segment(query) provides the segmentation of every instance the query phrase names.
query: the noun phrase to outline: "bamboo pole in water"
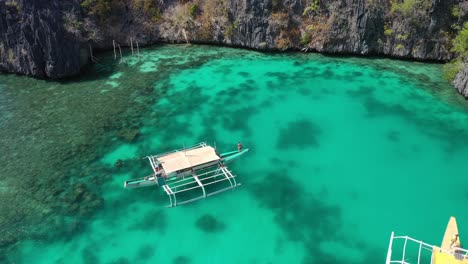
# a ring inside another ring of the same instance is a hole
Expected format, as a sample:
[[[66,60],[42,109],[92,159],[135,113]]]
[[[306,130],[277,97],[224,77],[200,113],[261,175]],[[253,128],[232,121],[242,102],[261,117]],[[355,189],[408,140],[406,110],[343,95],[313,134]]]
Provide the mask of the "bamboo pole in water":
[[[186,33],[185,28],[183,28],[182,31],[183,34],[187,44],[190,44],[189,40]]]
[[[94,63],[98,62],[97,61],[93,55],[93,51],[91,43],[87,44],[89,45],[90,57],[92,62]]]
[[[137,49],[138,59],[140,59],[139,47],[138,42],[139,41],[136,41]]]
[[[113,44],[114,54],[114,60],[116,60],[116,51],[115,40],[113,40]]]
[[[120,59],[119,63],[122,63],[123,61],[122,52],[120,44],[118,44],[120,55]]]

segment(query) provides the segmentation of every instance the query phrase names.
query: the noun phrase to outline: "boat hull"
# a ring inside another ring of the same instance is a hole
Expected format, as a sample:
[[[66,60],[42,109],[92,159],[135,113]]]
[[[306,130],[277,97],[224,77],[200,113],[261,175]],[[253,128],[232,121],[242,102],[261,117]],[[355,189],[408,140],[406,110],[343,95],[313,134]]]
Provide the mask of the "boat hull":
[[[222,159],[223,164],[227,164],[237,159],[249,151],[249,149],[244,149],[240,151],[232,151],[223,153],[220,155]]]
[[[140,178],[138,179],[128,180],[124,182],[124,188],[130,189],[134,188],[138,188],[151,186],[154,185],[159,185],[155,176],[150,176],[148,177]]]

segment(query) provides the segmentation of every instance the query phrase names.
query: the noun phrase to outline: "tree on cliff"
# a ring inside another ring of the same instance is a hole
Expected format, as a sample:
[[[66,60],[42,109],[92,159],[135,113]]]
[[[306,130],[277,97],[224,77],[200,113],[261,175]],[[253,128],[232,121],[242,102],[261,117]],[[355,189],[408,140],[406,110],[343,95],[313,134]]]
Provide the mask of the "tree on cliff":
[[[459,57],[444,65],[444,78],[451,82],[455,79],[456,74],[461,70],[463,66],[468,60],[468,22],[465,22],[462,29],[460,30],[458,34],[452,42],[453,46],[452,51],[457,52]]]
[[[172,22],[171,23],[173,27],[177,29],[177,35],[180,35],[182,32],[182,35],[188,44],[189,40],[186,30],[192,27],[194,22],[193,16],[190,15],[189,5],[187,4],[183,4],[181,5],[177,5],[169,9],[166,13],[166,19],[167,19]]]
[[[85,39],[87,42],[89,47],[91,60],[96,63],[96,59],[93,55],[93,51],[92,44],[100,41],[103,39],[101,33],[95,23],[94,23],[88,18],[87,17],[84,21],[83,26],[85,33]]]
[[[88,18],[84,19],[84,21],[79,20],[77,12],[73,10],[65,11],[63,17],[65,30],[75,36],[78,41],[87,43],[89,48],[91,60],[96,63],[96,59],[93,55],[93,51],[92,44],[98,42],[102,40],[102,35],[99,30],[96,24]]]

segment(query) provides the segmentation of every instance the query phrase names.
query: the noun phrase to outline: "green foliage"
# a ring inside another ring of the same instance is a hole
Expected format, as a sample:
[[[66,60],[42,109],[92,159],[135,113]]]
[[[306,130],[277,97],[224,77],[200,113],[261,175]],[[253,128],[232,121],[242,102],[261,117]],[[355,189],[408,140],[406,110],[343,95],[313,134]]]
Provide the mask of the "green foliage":
[[[391,0],[391,6],[390,11],[391,13],[395,13],[399,11],[400,7],[400,4],[395,0]]]
[[[12,49],[8,49],[8,54],[7,61],[10,63],[14,63],[15,58],[14,53]]]
[[[452,82],[454,79],[456,75],[461,69],[463,66],[463,62],[459,59],[457,59],[445,64],[443,67],[443,76],[447,81]]]
[[[395,47],[397,51],[398,50],[403,50],[404,48],[405,47],[401,44],[399,44]]]
[[[273,10],[279,10],[282,6],[282,1],[280,0],[272,0],[272,6]]]
[[[403,3],[400,4],[400,10],[403,14],[403,15],[407,16],[411,14],[416,7],[417,1],[418,0],[404,0]]]
[[[320,2],[320,0],[311,0],[311,1],[308,6],[304,9],[303,15],[307,15],[315,13],[319,10]]]
[[[155,5],[153,0],[132,0],[133,2],[133,8],[136,10],[142,10],[145,16],[149,17],[152,22],[158,22],[161,18],[161,14],[159,8]]]
[[[77,14],[73,11],[75,10],[69,10],[71,11],[66,11],[63,16],[64,26],[65,30],[79,38],[81,36],[83,23],[78,19]]]
[[[383,7],[382,3],[378,0],[368,0],[367,2],[368,8],[372,11],[381,10]]]
[[[379,49],[383,49],[384,47],[384,41],[383,43],[382,39],[378,38],[377,43],[377,45]]]
[[[459,53],[459,57],[451,62],[445,64],[443,68],[443,74],[444,78],[450,82],[452,82],[456,75],[461,69],[463,67],[463,63],[468,57],[468,22],[465,22],[462,29],[458,33],[458,34],[452,42],[453,46],[452,51]]]
[[[311,36],[306,32],[304,32],[301,37],[300,40],[300,44],[304,46],[310,43],[311,39]]]
[[[408,38],[408,34],[398,34],[397,37],[398,40],[403,41],[407,39]]]
[[[17,11],[21,11],[22,8],[20,4],[15,0],[10,0],[5,2],[5,6],[10,7],[12,7],[16,8]]]
[[[84,1],[80,4],[82,8],[88,8],[93,4],[94,0],[82,0]]]
[[[389,12],[394,13],[399,12],[403,14],[405,16],[410,16],[419,11],[425,11],[429,9],[430,7],[430,0],[404,0],[401,3],[396,0],[392,0],[391,3],[391,11]]]
[[[238,26],[237,22],[234,22],[234,23],[227,26],[224,34],[225,38],[226,38],[231,40],[234,35],[235,28],[236,30]]]
[[[313,24],[306,26],[306,30],[310,32],[314,32],[316,30],[316,26]]]
[[[196,16],[198,12],[198,6],[194,3],[190,3],[188,6],[188,13],[192,18],[196,18]]]
[[[384,30],[384,35],[388,37],[388,36],[392,36],[394,32],[393,29],[390,28],[385,25]]]
[[[461,57],[468,58],[468,22],[465,22],[462,29],[458,32],[458,34],[454,40],[453,41],[453,51],[460,53]]]
[[[111,7],[111,0],[85,0],[81,3],[81,7],[85,9],[89,15],[95,15],[102,20],[106,18],[110,15]]]
[[[461,10],[459,6],[460,5],[454,5],[452,8],[451,13],[454,18],[459,19],[461,15]]]

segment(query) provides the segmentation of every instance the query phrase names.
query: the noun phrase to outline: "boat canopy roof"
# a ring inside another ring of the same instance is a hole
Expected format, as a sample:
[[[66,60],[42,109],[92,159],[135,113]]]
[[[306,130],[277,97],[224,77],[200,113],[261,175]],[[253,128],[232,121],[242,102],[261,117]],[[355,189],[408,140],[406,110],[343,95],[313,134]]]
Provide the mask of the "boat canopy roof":
[[[219,160],[220,158],[216,153],[214,148],[210,146],[204,146],[206,147],[197,148],[189,150],[182,150],[163,156],[156,158],[162,166],[166,174],[186,169],[207,163]]]

